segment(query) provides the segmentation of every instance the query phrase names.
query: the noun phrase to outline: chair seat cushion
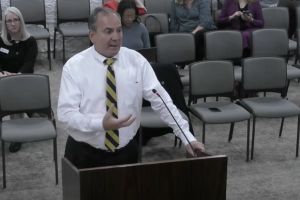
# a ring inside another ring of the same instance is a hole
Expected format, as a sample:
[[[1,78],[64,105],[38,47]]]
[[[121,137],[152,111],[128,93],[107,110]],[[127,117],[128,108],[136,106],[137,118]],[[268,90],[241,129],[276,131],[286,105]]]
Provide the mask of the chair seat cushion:
[[[300,109],[298,106],[291,102],[287,100],[280,97],[255,97],[251,98],[241,99],[241,105],[242,105],[248,110],[256,116],[258,117],[273,118],[289,117],[299,115],[300,113]]]
[[[160,117],[149,105],[148,107],[144,107],[142,108],[141,119],[141,126],[145,128],[164,128],[169,127]],[[186,116],[180,109],[179,111],[182,117],[186,120],[188,120],[187,114]]]
[[[209,102],[207,103],[200,103],[192,105],[190,107],[191,112],[196,116],[206,123],[213,124],[219,124],[226,123],[243,121],[249,119],[251,116],[249,112],[242,107],[234,103],[228,102]]]
[[[27,30],[30,34],[32,36],[36,39],[38,40],[41,39],[45,39],[50,38],[50,32],[49,34],[48,30],[41,26],[36,25],[32,25],[30,26],[26,26]]]
[[[56,131],[52,122],[46,118],[22,118],[20,119],[16,119],[4,121],[2,123],[2,140],[10,142],[31,142],[44,140],[51,139],[56,137]]]
[[[290,80],[298,78],[300,78],[300,69],[298,69],[298,68],[291,65],[287,65],[287,79]]]
[[[74,36],[75,37],[88,36],[89,32],[88,25],[87,23],[68,23],[64,24],[60,24],[59,27],[60,30],[65,37],[70,37]]]

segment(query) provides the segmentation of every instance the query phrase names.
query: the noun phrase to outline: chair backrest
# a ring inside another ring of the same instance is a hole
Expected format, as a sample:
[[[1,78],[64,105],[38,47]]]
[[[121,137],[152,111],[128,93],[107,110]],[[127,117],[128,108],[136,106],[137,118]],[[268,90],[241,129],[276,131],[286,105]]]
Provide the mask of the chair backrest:
[[[280,7],[295,8],[300,6],[300,1],[296,0],[279,0],[277,6]]]
[[[232,96],[234,88],[234,70],[232,62],[228,61],[223,61],[203,61],[197,62],[190,64],[189,69],[189,73],[190,87],[189,92],[190,100],[197,98],[213,96]]]
[[[286,30],[287,31],[288,31],[289,25],[289,12],[287,8],[285,7],[272,7],[270,8],[263,8],[262,10],[264,22],[264,28],[281,28]]]
[[[90,14],[90,1],[88,0],[75,0],[77,1],[71,0],[57,0],[57,24],[58,24],[66,22],[87,22]]]
[[[194,37],[192,34],[188,33],[169,33],[165,34],[162,34],[156,35],[155,42],[156,40],[157,54],[157,59],[158,63],[168,64],[172,64],[189,63],[195,60],[195,48]]]
[[[219,31],[215,31],[207,32],[205,35],[205,56],[207,60],[228,60],[241,59],[243,54],[243,50],[242,37],[240,31],[228,30],[221,30]]]
[[[288,37],[287,33],[288,32],[283,29],[259,29],[252,32],[252,56],[260,57],[269,56],[277,56],[284,57],[286,58],[288,54]]]
[[[141,21],[146,27],[149,33],[168,33],[169,31],[169,24],[168,17],[166,13],[152,13],[150,14],[146,14],[141,16]]]
[[[21,12],[23,16],[24,20],[26,24],[41,24],[44,26],[46,26],[46,22],[45,5],[44,0],[25,0],[27,1],[21,0],[10,0],[10,5],[18,8]]]
[[[144,4],[147,10],[147,13],[164,13],[170,15],[171,11],[171,1],[173,0],[145,0],[144,3],[146,4]]]
[[[157,61],[157,57],[156,59],[157,53],[157,48],[155,47],[149,47],[151,48],[146,48],[135,50],[137,51],[145,57],[148,61],[148,62],[152,63],[156,63]]]
[[[22,75],[17,75],[2,77],[0,80],[0,105],[1,115],[4,116],[11,113],[15,113],[31,111],[39,111],[48,113],[51,107],[50,96],[50,91],[49,80],[48,76],[44,75],[32,74],[20,74]]]
[[[242,81],[242,86],[245,91],[270,91],[283,93],[285,89],[287,81],[287,70],[286,63],[284,58],[276,57],[251,57],[244,59],[243,63],[242,74],[243,72]]]

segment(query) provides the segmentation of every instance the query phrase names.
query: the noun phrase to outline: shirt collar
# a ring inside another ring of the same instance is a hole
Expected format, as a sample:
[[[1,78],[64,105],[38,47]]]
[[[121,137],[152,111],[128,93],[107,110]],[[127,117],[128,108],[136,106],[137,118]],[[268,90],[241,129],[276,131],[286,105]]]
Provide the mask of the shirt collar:
[[[105,63],[103,62],[108,58],[100,54],[95,50],[95,46],[92,46],[93,57],[98,61],[101,63]],[[116,59],[117,62],[119,58],[119,53],[116,55],[112,57]]]

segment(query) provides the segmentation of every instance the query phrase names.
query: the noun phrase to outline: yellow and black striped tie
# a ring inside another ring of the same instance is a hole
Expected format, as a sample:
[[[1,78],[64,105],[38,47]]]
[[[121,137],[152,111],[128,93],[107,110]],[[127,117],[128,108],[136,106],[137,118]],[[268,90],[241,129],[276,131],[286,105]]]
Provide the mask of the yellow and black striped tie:
[[[107,68],[106,81],[106,109],[107,111],[110,107],[114,108],[112,110],[112,115],[116,118],[118,118],[117,97],[116,90],[116,84],[114,71],[112,66],[115,60],[114,58],[109,58],[104,61],[104,64],[108,66]],[[116,148],[119,144],[119,133],[118,129],[116,130],[110,130],[106,131],[105,141],[105,145],[109,151],[114,152]]]

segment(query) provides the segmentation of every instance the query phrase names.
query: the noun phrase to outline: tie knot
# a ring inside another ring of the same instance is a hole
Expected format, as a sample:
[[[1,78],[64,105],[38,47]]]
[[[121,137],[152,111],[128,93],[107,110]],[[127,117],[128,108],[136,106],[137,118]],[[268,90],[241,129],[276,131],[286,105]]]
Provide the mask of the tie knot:
[[[104,64],[110,66],[112,66],[115,61],[115,58],[108,58],[104,60]]]

